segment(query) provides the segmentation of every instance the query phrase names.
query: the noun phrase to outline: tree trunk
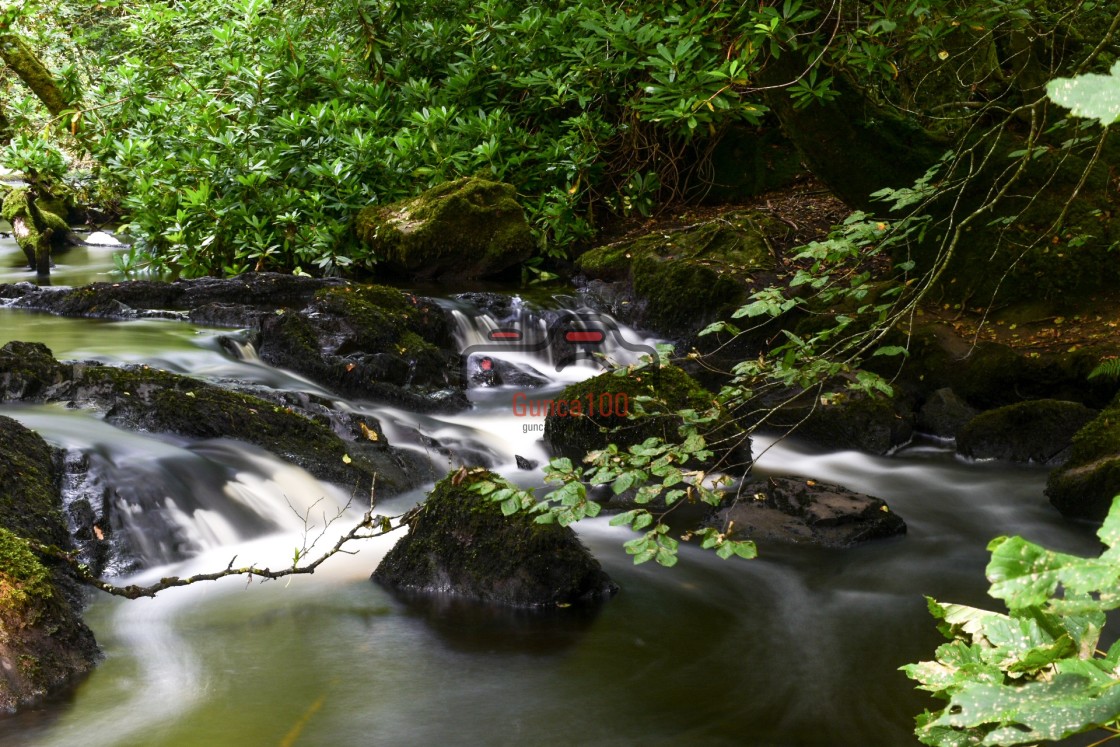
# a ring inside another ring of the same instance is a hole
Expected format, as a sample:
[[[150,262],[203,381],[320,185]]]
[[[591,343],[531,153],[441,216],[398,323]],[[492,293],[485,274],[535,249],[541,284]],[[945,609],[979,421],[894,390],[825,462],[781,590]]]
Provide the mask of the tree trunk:
[[[7,64],[44,104],[52,116],[59,116],[63,111],[74,108],[76,102],[68,98],[57,84],[50,70],[41,62],[36,54],[13,32],[0,33],[0,57]]]

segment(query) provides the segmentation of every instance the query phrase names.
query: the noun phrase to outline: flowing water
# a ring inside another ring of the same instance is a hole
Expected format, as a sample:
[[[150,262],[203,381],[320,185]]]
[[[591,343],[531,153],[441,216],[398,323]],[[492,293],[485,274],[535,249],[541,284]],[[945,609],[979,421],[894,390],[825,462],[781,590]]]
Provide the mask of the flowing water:
[[[367,542],[357,554],[336,556],[313,576],[269,583],[232,579],[162,592],[154,601],[96,597],[85,615],[106,656],[94,673],[66,697],[0,722],[0,745],[570,745],[910,745],[913,715],[936,704],[916,692],[897,667],[930,656],[940,641],[922,596],[993,607],[985,595],[986,542],[996,535],[1017,533],[1064,551],[1088,554],[1098,550],[1091,528],[1063,521],[1042,496],[1046,472],[1029,466],[963,463],[942,445],[914,445],[887,459],[853,452],[819,453],[795,442],[755,440],[759,474],[799,474],[884,497],[909,525],[907,536],[848,550],[762,545],[761,559],[724,561],[686,545],[676,569],[633,565],[620,547],[629,534],[600,519],[582,523],[579,533],[623,590],[600,608],[533,613],[485,609],[446,598],[406,605],[369,581],[369,575],[396,536]],[[256,448],[229,441],[197,441],[122,432],[89,413],[48,406],[0,407],[56,444],[88,457],[91,479],[114,486],[114,497],[147,567],[129,580],[138,582],[223,568],[236,555],[238,564],[287,565],[294,550],[345,507],[346,495]],[[142,361],[188,375],[324,393],[301,377],[266,366],[245,346],[237,357],[217,342],[223,331],[155,321],[119,323],[69,319],[0,308],[0,343],[12,339],[43,341],[61,358],[94,358],[115,363]],[[473,389],[474,410],[454,416],[421,415],[359,402],[337,404],[377,415],[392,442],[405,444],[416,431],[530,484],[540,473],[516,471],[515,456],[544,460],[537,418],[514,415],[512,387]],[[550,382],[533,396],[543,398],[597,369],[589,360],[560,368],[547,356],[523,359]],[[462,345],[476,344],[500,323],[458,305]],[[104,279],[112,259],[80,269],[55,283]],[[355,515],[350,511],[328,526],[318,546],[328,546]],[[386,501],[381,512],[402,511],[423,498],[420,492]],[[14,268],[0,280],[24,279]]]

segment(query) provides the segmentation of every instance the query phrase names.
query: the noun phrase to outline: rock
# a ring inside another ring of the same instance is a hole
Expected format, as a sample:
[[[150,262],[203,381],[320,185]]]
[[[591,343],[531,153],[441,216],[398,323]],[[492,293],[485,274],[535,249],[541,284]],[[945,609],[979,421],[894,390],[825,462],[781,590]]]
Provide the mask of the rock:
[[[1049,475],[1046,492],[1052,504],[1066,517],[1103,521],[1112,503],[1113,496],[1120,495],[1120,396],[1109,405],[1074,436],[1069,458],[1062,466],[1052,471]]]
[[[662,366],[659,371],[640,369],[622,377],[608,372],[566,387],[553,401],[553,407],[538,402],[535,406],[549,412],[545,419],[544,440],[553,454],[569,458],[577,463],[590,451],[601,449],[611,442],[623,448],[640,443],[653,436],[670,441],[679,439],[678,430],[683,421],[675,412],[682,409],[706,410],[714,405],[714,398],[677,366]],[[715,424],[706,427],[704,433],[708,446],[716,453],[706,468],[731,473],[744,473],[751,463],[750,437],[724,413]],[[659,402],[643,404],[647,414],[634,418],[626,417],[631,412],[637,413],[635,402],[642,396],[655,397]],[[530,411],[535,404],[527,397],[524,403],[514,402],[515,415],[521,403]]]
[[[981,459],[998,459],[1056,465],[1068,460],[1074,435],[1094,417],[1096,412],[1079,403],[1045,399],[1025,402],[994,409],[980,414],[967,423],[958,436],[957,451],[967,457]]]
[[[540,463],[536,460],[532,460],[515,454],[515,461],[518,469],[525,471],[530,471],[537,468]]]
[[[921,432],[941,438],[955,438],[962,427],[977,415],[977,411],[946,386],[933,392],[918,411],[915,426]]]
[[[466,371],[470,385],[476,387],[512,386],[521,389],[539,388],[550,383],[548,378],[532,367],[526,364],[520,365],[489,355],[478,353],[468,356],[466,363]]]
[[[61,315],[124,319],[153,318],[189,319],[195,323],[250,328],[262,359],[275,366],[290,369],[348,397],[378,401],[427,412],[461,410],[470,404],[462,394],[458,359],[448,321],[442,309],[426,299],[383,286],[360,286],[333,279],[318,279],[268,273],[251,273],[230,279],[203,278],[170,283],[151,281],[99,283],[77,288],[41,289],[24,283],[7,291],[14,307],[50,311]]]
[[[37,435],[10,418],[0,417],[0,676],[0,710],[10,712],[64,690],[93,667],[99,653],[92,633],[79,617],[81,595],[74,582],[59,569],[46,567],[29,548],[27,539],[64,548],[70,546],[62,517],[58,468],[50,447]]]
[[[843,392],[825,401],[807,401],[813,393],[787,391],[783,393],[779,391],[769,398],[756,403],[755,412],[769,414],[764,424],[767,429],[790,430],[798,437],[829,450],[857,450],[875,454],[887,454],[910,441],[913,433],[911,412],[905,400],[880,396],[869,396],[861,393]],[[779,408],[770,414],[770,408]]]
[[[89,234],[84,238],[83,243],[94,246],[107,246],[118,247],[124,245],[119,240],[112,235],[108,233],[100,231],[96,231]]]
[[[616,586],[570,528],[552,524],[538,524],[530,514],[503,515],[499,504],[470,490],[472,483],[496,477],[482,469],[448,476],[435,485],[426,502],[416,513],[408,532],[385,557],[372,575],[373,580],[395,590],[433,594],[452,594],[492,604],[516,607],[549,607],[601,600],[618,591]]]
[[[661,232],[592,249],[577,260],[578,268],[589,277],[601,280],[625,280],[630,282],[643,311],[636,321],[663,334],[674,336],[689,333],[729,312],[745,301],[752,289],[776,267],[776,259],[765,237],[773,219],[761,213],[740,212],[723,215],[719,219],[684,228]]]
[[[731,528],[733,535],[746,539],[806,543],[835,548],[845,548],[870,540],[900,535],[906,532],[905,522],[880,499],[851,491],[844,487],[800,479],[773,477],[766,481],[747,484],[740,492],[741,497],[729,506],[717,509],[706,522],[724,532]]]
[[[467,177],[432,188],[417,197],[384,206],[368,206],[359,213],[356,223],[357,236],[369,246],[378,260],[378,267],[410,279],[419,279],[446,276],[469,278],[493,276],[518,265],[532,255],[535,243],[513,186],[472,177]]]
[[[386,497],[426,483],[430,473],[412,457],[391,447],[372,418],[356,423],[359,416],[327,412],[298,401],[299,395],[268,395],[280,398],[272,401],[255,395],[232,391],[203,381],[142,366],[111,367],[95,363],[60,363],[54,359],[49,349],[38,343],[11,342],[0,348],[0,402],[71,402],[104,410],[106,420],[131,429],[173,433],[192,438],[232,438],[255,444],[305,469],[314,476],[355,490],[359,494],[368,493],[376,473],[378,493]]]

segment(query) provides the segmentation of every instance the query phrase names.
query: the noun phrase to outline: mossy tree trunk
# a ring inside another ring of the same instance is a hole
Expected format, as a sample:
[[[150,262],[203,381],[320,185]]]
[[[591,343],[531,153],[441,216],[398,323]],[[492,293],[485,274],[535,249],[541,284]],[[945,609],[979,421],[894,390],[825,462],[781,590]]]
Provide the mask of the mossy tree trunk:
[[[52,116],[58,116],[63,112],[74,107],[77,102],[69,98],[57,82],[55,77],[28,45],[13,32],[0,33],[0,56],[5,62],[44,104]]]
[[[12,224],[14,236],[27,258],[30,268],[35,270],[41,278],[48,277],[50,272],[50,259],[52,242],[56,236],[63,236],[68,229],[64,220],[52,213],[43,212],[37,204],[37,196],[33,188],[23,188],[11,191],[4,200],[2,217]]]

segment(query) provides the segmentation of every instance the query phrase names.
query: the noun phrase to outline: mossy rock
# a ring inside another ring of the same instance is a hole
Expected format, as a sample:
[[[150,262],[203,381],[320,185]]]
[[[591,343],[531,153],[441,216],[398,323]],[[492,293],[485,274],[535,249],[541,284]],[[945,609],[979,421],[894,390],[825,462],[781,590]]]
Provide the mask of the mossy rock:
[[[701,412],[713,407],[714,397],[677,366],[662,366],[659,370],[645,369],[629,372],[608,372],[566,387],[553,402],[581,403],[578,415],[569,407],[552,407],[545,420],[544,440],[554,454],[569,458],[578,464],[588,452],[601,449],[612,443],[622,448],[641,443],[648,438],[655,437],[671,442],[679,440],[678,430],[683,421],[675,411],[689,409]],[[750,438],[728,415],[722,413],[717,422],[709,426],[704,434],[708,445],[715,453],[712,468],[735,473],[745,472],[751,463]],[[653,397],[657,402],[642,404],[648,414],[629,418],[615,411],[614,403],[620,402],[624,394],[627,413],[636,413],[636,402],[639,397]],[[598,402],[604,394],[612,400],[612,412],[606,415]]]
[[[411,522],[409,534],[397,542],[372,575],[372,580],[397,590],[430,594],[452,594],[491,604],[518,607],[551,607],[590,602],[608,597],[618,589],[571,529],[557,524],[538,524],[528,513],[505,517],[498,504],[469,489],[478,481],[500,479],[482,469],[452,474],[437,483]]]
[[[1120,495],[1120,396],[1074,436],[1070,457],[1063,466],[1051,472],[1045,491],[1052,503],[1064,516],[1100,521],[1106,516],[1114,496]]]
[[[469,177],[439,185],[414,198],[382,206],[370,206],[359,212],[356,222],[357,236],[371,249],[381,267],[393,273],[412,279],[448,276],[471,278],[496,275],[528,259],[536,245],[512,185]]]
[[[957,447],[959,453],[970,458],[983,459],[997,459],[1055,465],[1064,462],[1070,455],[1072,439],[1097,413],[1079,403],[1049,399],[1018,403],[981,413],[971,420],[959,433]]]
[[[776,267],[776,259],[766,237],[774,219],[761,213],[737,212],[690,227],[660,232],[594,249],[582,255],[577,261],[578,268],[590,277],[609,280],[626,280],[632,283],[636,296],[647,305],[641,323],[665,334],[675,335],[689,333],[731,311],[745,300],[761,273],[767,273]]]
[[[64,689],[92,668],[98,653],[92,632],[81,622],[74,600],[73,582],[59,570],[46,567],[30,549],[29,540],[66,549],[69,540],[61,514],[60,478],[52,450],[39,436],[12,419],[0,416],[0,672],[0,710],[11,712]]]
[[[107,419],[128,428],[171,433],[193,438],[233,438],[255,444],[297,464],[315,476],[366,493],[378,473],[378,489],[388,495],[413,486],[386,450],[383,437],[377,443],[343,440],[326,424],[291,407],[194,379],[143,366],[112,367],[93,363],[57,363],[48,348],[38,343],[11,342],[0,348],[0,401],[43,402],[60,401],[90,405],[105,410]],[[50,385],[42,385],[45,377]]]

